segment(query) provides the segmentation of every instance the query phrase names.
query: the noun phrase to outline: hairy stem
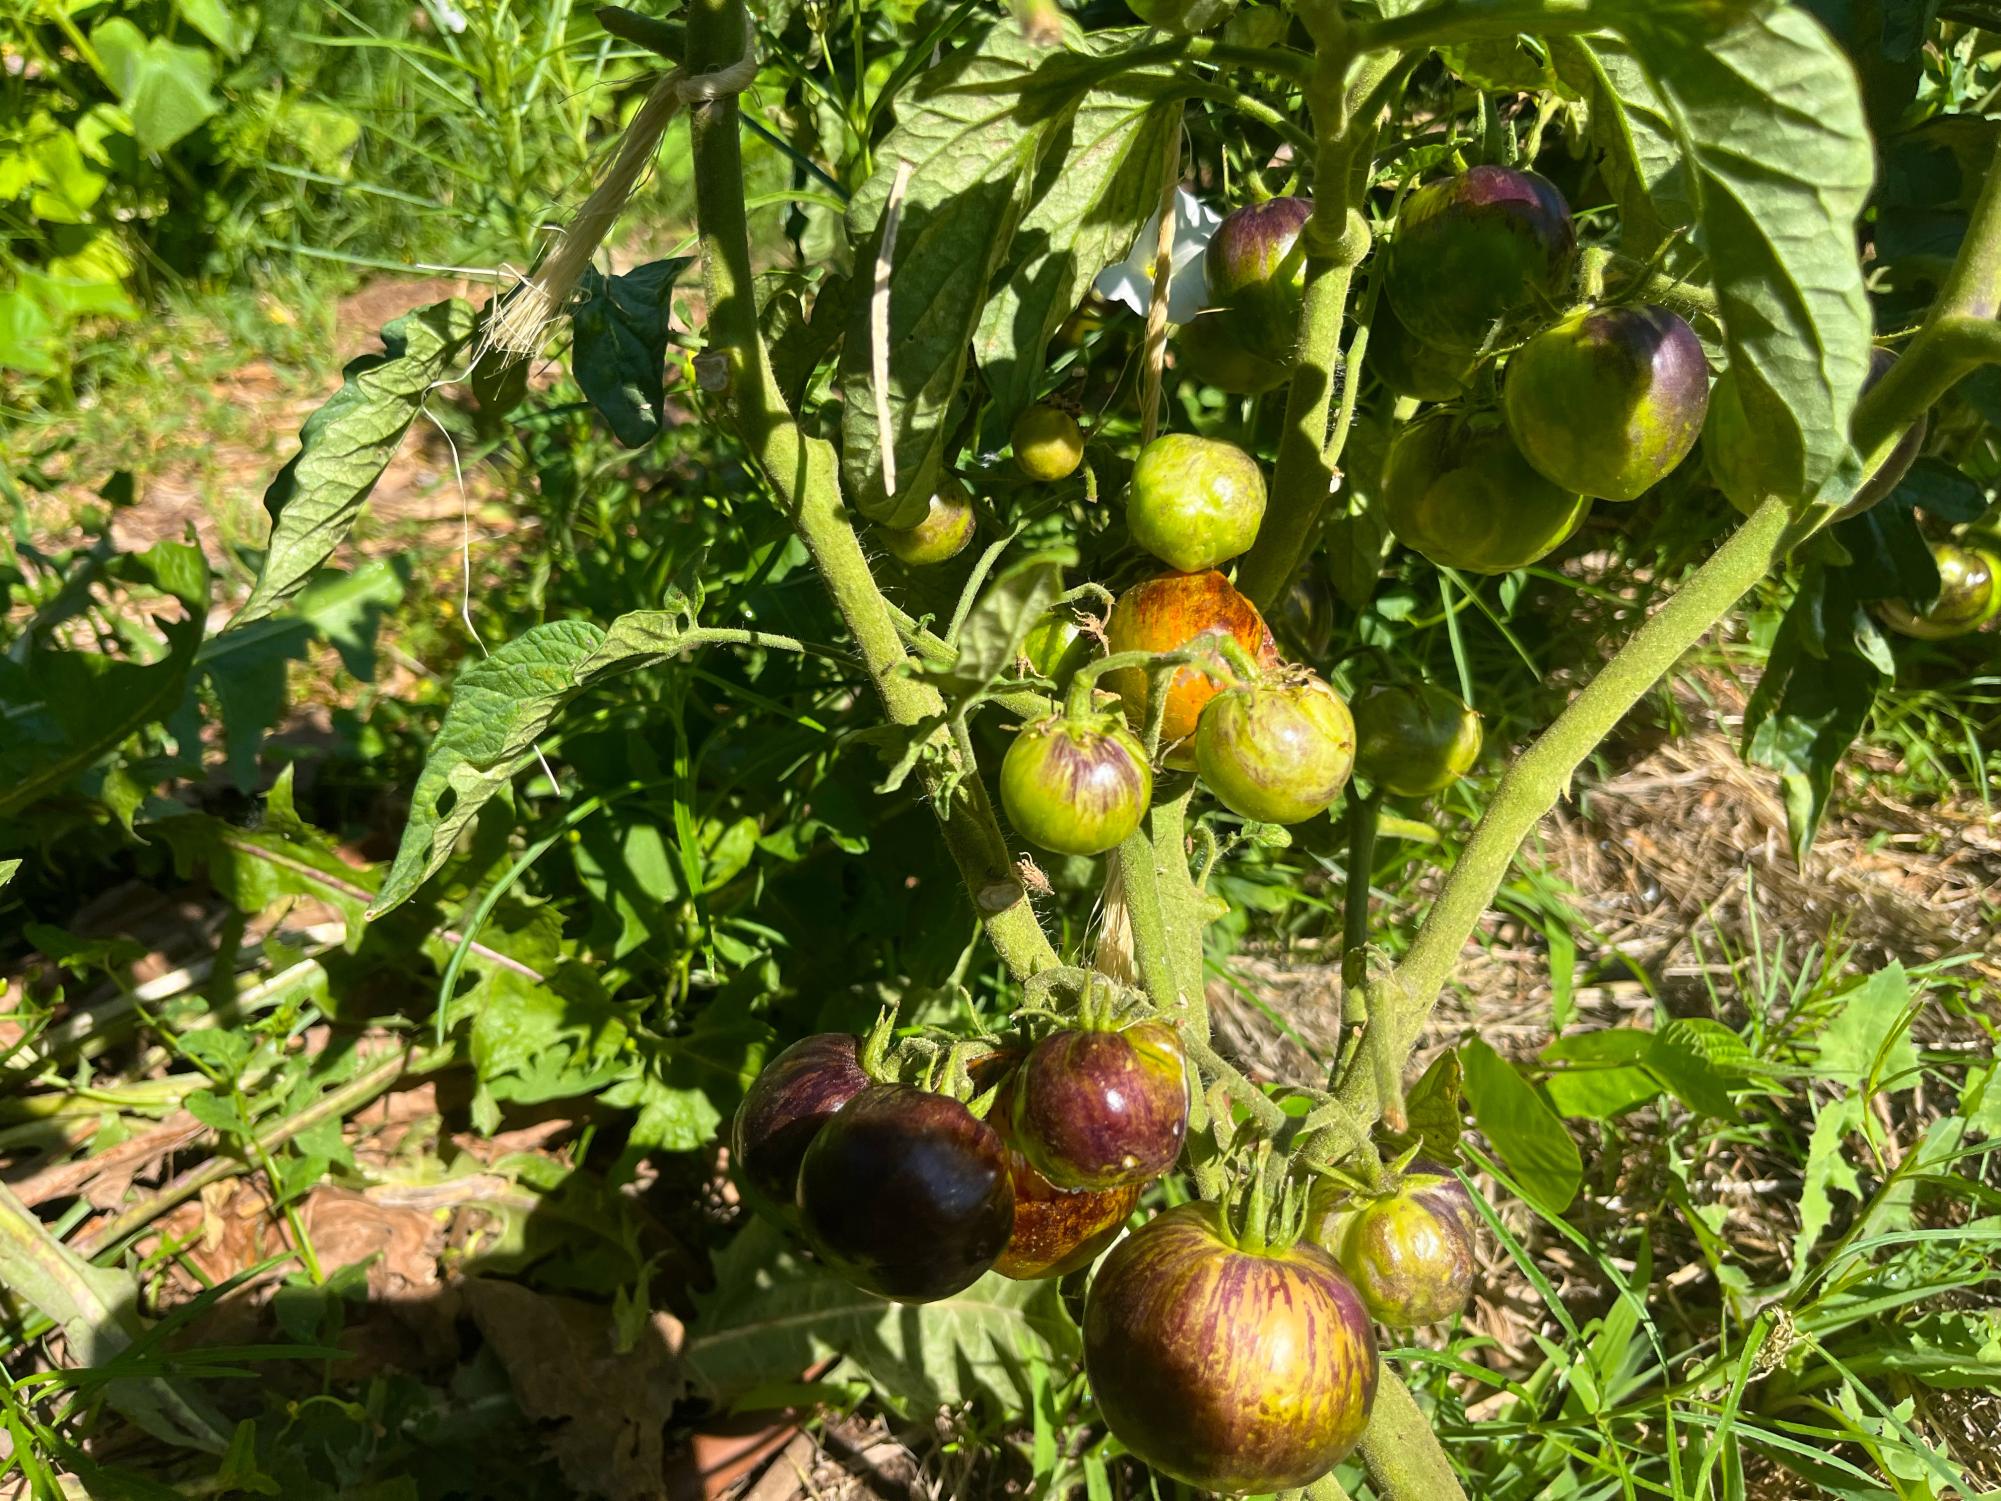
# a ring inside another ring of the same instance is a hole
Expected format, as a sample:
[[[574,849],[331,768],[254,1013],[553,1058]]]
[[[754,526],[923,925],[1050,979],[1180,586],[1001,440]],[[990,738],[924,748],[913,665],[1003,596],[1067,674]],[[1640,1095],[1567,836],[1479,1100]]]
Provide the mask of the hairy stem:
[[[850,631],[888,717],[899,725],[918,726],[942,716],[944,704],[937,691],[913,676],[889,606],[876,585],[840,494],[832,445],[803,434],[784,403],[759,331],[752,282],[736,99],[728,96],[693,105],[694,170],[708,316],[706,344],[724,359],[722,400],[760,469],[784,506]],[[962,753],[939,728],[941,753],[925,767],[943,834],[992,943],[1011,972],[1022,979],[1059,962],[1030,905],[975,768],[964,764],[949,798],[939,791]],[[742,57],[749,24],[743,0],[698,0],[687,12],[688,74],[714,71]]]
[[[1376,1397],[1361,1442],[1361,1454],[1373,1486],[1379,1496],[1428,1501],[1466,1501],[1466,1497],[1426,1417],[1403,1381],[1385,1365],[1380,1368]]]
[[[1471,934],[1501,885],[1522,842],[1568,788],[1576,768],[1635,705],[1780,559],[1795,538],[1784,502],[1768,501],[1641,627],[1545,733],[1510,768],[1393,978],[1396,994],[1369,997],[1372,1021],[1379,1016],[1381,1001],[1395,1002],[1395,1056],[1406,1057]],[[1364,1084],[1375,1092],[1366,1070],[1357,1070],[1342,1093]]]

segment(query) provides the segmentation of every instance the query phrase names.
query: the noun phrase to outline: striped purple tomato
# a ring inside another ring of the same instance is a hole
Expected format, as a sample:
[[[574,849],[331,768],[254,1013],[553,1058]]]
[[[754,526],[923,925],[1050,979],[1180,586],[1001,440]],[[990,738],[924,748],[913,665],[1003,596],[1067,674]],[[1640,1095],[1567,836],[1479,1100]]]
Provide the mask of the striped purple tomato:
[[[1312,201],[1297,197],[1280,197],[1238,208],[1226,216],[1211,235],[1204,256],[1209,308],[1222,312],[1235,339],[1254,354],[1288,367],[1293,363],[1301,325],[1306,257],[1299,238],[1313,211]]]
[[[1407,330],[1435,346],[1469,355],[1486,345],[1495,327],[1567,299],[1577,250],[1576,230],[1567,202],[1553,183],[1533,172],[1489,164],[1422,186],[1404,202],[1390,247],[1386,291]]]
[[[1314,1199],[1309,1236],[1332,1253],[1353,1282],[1373,1318],[1388,1329],[1406,1330],[1447,1319],[1462,1311],[1470,1300],[1476,1271],[1475,1255],[1477,1216],[1469,1194],[1457,1178],[1436,1164],[1417,1162],[1406,1173],[1394,1193],[1362,1202]]]
[[[1057,1188],[1073,1190],[1100,1190],[1150,1181],[1174,1166],[1186,1135],[1191,1093],[1185,1054],[1178,1032],[1165,1022],[1144,1022],[1116,1031],[1068,1029],[1044,1037],[1030,1051],[1013,1081],[1011,1123],[1014,1140],[1030,1163]]]
[[[803,1234],[824,1263],[855,1286],[898,1302],[924,1303],[963,1291],[990,1268],[1006,1246],[1013,1228],[1013,1193],[1006,1148],[997,1132],[955,1099],[899,1084],[873,1086],[854,1097],[822,1130],[807,1149],[798,1177],[797,1201]]]
[[[1709,372],[1702,344],[1689,324],[1666,307],[1612,306],[1574,313],[1538,335],[1509,360],[1504,399],[1508,426],[1521,453],[1536,470],[1565,492],[1615,501],[1633,501],[1680,465],[1700,437],[1709,403]]]
[[[1153,777],[1142,745],[1113,715],[1081,720],[1057,716],[1024,726],[1006,753],[1000,773],[1001,801],[1011,824],[1030,844],[1059,855],[1092,856],[1115,848],[1136,830],[1150,803]]]
[[[1229,689],[1209,703],[1198,722],[1196,753],[1200,776],[1224,805],[1239,816],[1259,822],[1293,825],[1325,812],[1348,781],[1354,762],[1356,742],[1354,721],[1346,704],[1325,681],[1307,671],[1273,681]]]
[[[1188,1204],[1164,1213],[1114,1248],[1093,1279],[1082,1318],[1086,1368],[1104,1421],[1131,1452],[1158,1471],[1200,1488],[1227,1494],[1279,1491],[1308,1485],[1351,1453],[1366,1426],[1378,1379],[1377,1341],[1360,1297],[1330,1255],[1306,1241],[1283,1250],[1250,1251],[1231,1244],[1214,1204]]]
[[[1033,1167],[1012,1136],[1012,1093],[1019,1054],[1002,1063],[1010,1072],[997,1092],[989,1116],[1007,1144],[1015,1207],[1012,1233],[993,1270],[1013,1280],[1033,1280],[1060,1277],[1090,1265],[1120,1233],[1137,1204],[1143,1185],[1135,1182],[1095,1192],[1058,1189]],[[975,1080],[981,1079],[976,1065]]]
[[[796,1220],[795,1196],[800,1164],[810,1144],[829,1120],[871,1082],[859,1063],[856,1038],[846,1034],[815,1034],[795,1043],[771,1060],[747,1090],[733,1121],[731,1140],[733,1167],[754,1206],[790,1225]]]

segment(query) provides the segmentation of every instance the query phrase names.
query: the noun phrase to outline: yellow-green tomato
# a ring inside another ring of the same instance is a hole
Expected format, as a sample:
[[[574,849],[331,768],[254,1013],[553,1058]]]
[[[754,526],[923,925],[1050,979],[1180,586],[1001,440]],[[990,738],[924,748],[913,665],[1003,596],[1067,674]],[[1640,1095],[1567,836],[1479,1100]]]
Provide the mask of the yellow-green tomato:
[[[1329,1203],[1318,1189],[1309,1212],[1309,1236],[1332,1253],[1357,1288],[1373,1319],[1389,1329],[1408,1330],[1450,1318],[1463,1310],[1470,1298],[1476,1273],[1475,1251],[1477,1216],[1464,1185],[1443,1168],[1415,1163],[1392,1194],[1355,1204]]]
[[[924,567],[948,561],[964,550],[974,536],[977,520],[972,500],[961,485],[948,481],[932,498],[925,518],[914,526],[907,528],[878,527],[878,533],[886,549],[907,566]]]
[[[1150,803],[1153,777],[1142,745],[1115,716],[1084,719],[1053,717],[1024,726],[1004,758],[1000,775],[1001,799],[1009,821],[1025,840],[1043,850],[1062,855],[1093,856],[1115,848],[1136,830]]]
[[[1455,413],[1441,408],[1409,424],[1392,445],[1384,466],[1383,489],[1388,522],[1397,539],[1437,565],[1488,575],[1522,569],[1544,557],[1574,534],[1589,509],[1590,500],[1553,484],[1527,463],[1504,428],[1466,422]]]
[[[1635,500],[1683,462],[1702,432],[1709,399],[1709,374],[1702,343],[1688,323],[1670,310],[1655,306],[1613,306],[1576,312],[1539,334],[1509,360],[1504,396],[1508,426],[1521,453],[1535,469],[1564,491],[1620,502]]]
[[[1309,673],[1297,678],[1228,690],[1209,702],[1198,723],[1196,755],[1200,775],[1229,811],[1256,822],[1293,825],[1325,812],[1348,781],[1354,763],[1356,731],[1349,708],[1327,683]]]
[[[1201,573],[1247,552],[1255,541],[1266,507],[1266,484],[1255,458],[1231,443],[1185,434],[1166,434],[1144,447],[1135,463],[1127,503],[1127,524],[1135,542],[1181,573]]]
[[[1029,631],[1022,644],[1021,655],[1035,673],[1061,684],[1096,654],[1094,641],[1085,631],[1077,615],[1067,607],[1047,611]]]
[[[1930,546],[1942,582],[1938,600],[1920,612],[1901,600],[1879,600],[1874,607],[1877,617],[1898,633],[1919,639],[1941,640],[1969,634],[2001,614],[2001,560],[1987,550],[1940,542]]]
[[[1074,473],[1082,462],[1084,442],[1081,430],[1074,417],[1058,408],[1044,403],[1027,407],[1015,420],[1011,435],[1017,467],[1031,479],[1046,482],[1061,480]]]
[[[1352,705],[1357,737],[1356,768],[1368,781],[1399,796],[1421,797],[1438,793],[1466,774],[1477,762],[1484,739],[1479,715],[1455,695],[1433,684],[1412,685],[1378,685],[1363,692]]]

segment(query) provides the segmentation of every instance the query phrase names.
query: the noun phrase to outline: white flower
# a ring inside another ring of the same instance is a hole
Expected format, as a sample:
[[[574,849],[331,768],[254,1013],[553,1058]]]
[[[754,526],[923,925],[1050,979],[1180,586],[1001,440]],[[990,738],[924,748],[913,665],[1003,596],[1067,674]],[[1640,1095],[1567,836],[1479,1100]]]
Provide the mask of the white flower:
[[[463,33],[468,26],[468,17],[450,0],[431,0],[431,6],[437,22],[442,29],[455,35]]]
[[[1172,270],[1168,291],[1168,320],[1180,325],[1193,320],[1206,304],[1207,290],[1203,258],[1206,247],[1222,217],[1181,187],[1177,192],[1171,251]],[[1106,299],[1123,304],[1143,317],[1151,300],[1159,225],[1157,210],[1141,231],[1126,260],[1103,271],[1094,281],[1095,290]]]

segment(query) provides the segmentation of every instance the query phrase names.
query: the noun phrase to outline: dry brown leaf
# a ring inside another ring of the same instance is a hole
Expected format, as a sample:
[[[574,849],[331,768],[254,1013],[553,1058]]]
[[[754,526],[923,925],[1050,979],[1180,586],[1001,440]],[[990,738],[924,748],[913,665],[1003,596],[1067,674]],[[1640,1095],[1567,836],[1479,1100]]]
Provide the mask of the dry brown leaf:
[[[529,1418],[544,1426],[545,1438],[568,1483],[580,1493],[616,1501],[656,1501],[665,1496],[663,1427],[684,1387],[679,1362],[683,1329],[671,1315],[656,1311],[634,1350],[617,1352],[611,1311],[604,1306],[543,1294],[511,1282],[471,1278],[462,1289],[474,1319],[508,1373],[516,1400]]]

